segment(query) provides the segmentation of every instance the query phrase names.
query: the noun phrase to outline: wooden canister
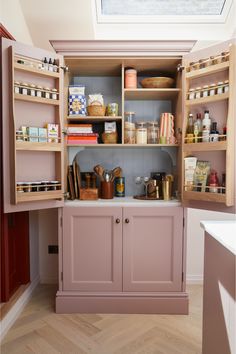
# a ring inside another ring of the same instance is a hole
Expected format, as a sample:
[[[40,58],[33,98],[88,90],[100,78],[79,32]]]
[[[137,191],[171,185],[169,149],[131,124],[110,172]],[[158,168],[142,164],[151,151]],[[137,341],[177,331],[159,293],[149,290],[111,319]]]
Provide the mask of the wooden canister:
[[[114,182],[112,181],[107,182],[105,181],[101,181],[101,199],[113,199],[114,193]]]
[[[132,68],[128,69],[126,69],[125,72],[125,88],[137,88],[137,70],[136,70]]]

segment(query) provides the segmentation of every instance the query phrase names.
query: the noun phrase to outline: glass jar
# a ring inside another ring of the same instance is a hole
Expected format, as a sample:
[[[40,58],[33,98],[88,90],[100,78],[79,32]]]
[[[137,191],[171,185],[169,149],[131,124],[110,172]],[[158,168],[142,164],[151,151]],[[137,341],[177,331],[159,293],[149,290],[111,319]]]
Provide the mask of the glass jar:
[[[195,89],[191,88],[193,89],[189,89],[188,95],[188,99],[191,100],[195,99]]]
[[[229,51],[225,51],[227,52],[222,52],[221,55],[221,61],[224,62],[229,61]]]
[[[31,96],[35,96],[36,92],[36,85],[32,84],[29,85],[30,89],[29,87],[29,92]]]
[[[159,129],[158,122],[156,121],[150,121],[149,123],[148,121],[147,132],[147,143],[150,144],[158,144],[159,140]]]
[[[125,70],[125,88],[137,88],[137,70],[133,68],[130,68]]]
[[[28,90],[29,86],[28,88],[28,83],[23,82],[22,84],[21,82],[21,93],[24,95],[28,95]]]
[[[227,93],[229,90],[229,80],[225,80],[224,83],[224,89],[223,87],[224,93]]]
[[[16,140],[19,141],[24,141],[23,132],[22,130],[16,130]]]
[[[195,98],[197,99],[201,98],[201,92],[202,88],[201,87],[197,87],[195,93]]]
[[[215,56],[214,59],[214,64],[220,64],[222,61],[222,55],[217,55],[219,56]]]
[[[201,69],[206,67],[206,63],[207,59],[200,59],[199,62],[199,68]]]
[[[215,83],[213,83],[209,85],[209,96],[214,96],[216,92],[216,87]]]
[[[26,182],[17,182],[17,192],[19,193],[23,193],[24,192],[24,188],[23,187],[25,183]]]
[[[18,94],[22,93],[20,91],[20,82],[16,81],[14,81],[14,93]]]
[[[217,91],[216,89],[217,94],[222,94],[223,92],[223,81],[222,83],[221,81],[217,83]]]
[[[42,96],[43,87],[39,85],[37,85],[36,88],[36,96],[41,98]]]
[[[46,181],[41,181],[41,185],[40,190],[43,191],[48,191],[49,189],[49,183],[51,182],[44,180]]]
[[[41,182],[32,182],[32,191],[35,192],[39,192],[40,190]]]
[[[207,97],[209,92],[209,86],[207,85],[205,85],[203,86],[202,97]]]
[[[146,122],[137,122],[136,125],[136,144],[147,144],[147,126]]]
[[[32,192],[32,185],[31,184],[33,183],[29,182],[24,182],[24,192]]]
[[[124,115],[125,115],[124,132],[124,143],[127,144],[135,144],[135,131],[136,133],[135,126],[134,118],[135,116],[135,112],[125,112]]]
[[[44,90],[44,98],[49,99],[50,99],[50,88],[46,87],[42,90]]]
[[[50,181],[49,185],[50,183],[50,190],[55,190],[60,189],[58,185],[59,183],[59,181],[56,180]]]
[[[57,100],[57,88],[56,90],[55,88],[51,90],[51,99]]]

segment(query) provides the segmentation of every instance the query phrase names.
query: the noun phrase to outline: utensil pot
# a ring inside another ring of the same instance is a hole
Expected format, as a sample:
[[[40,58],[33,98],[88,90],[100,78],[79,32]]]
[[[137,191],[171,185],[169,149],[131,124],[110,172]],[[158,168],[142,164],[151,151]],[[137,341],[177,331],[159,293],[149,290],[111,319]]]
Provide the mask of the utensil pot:
[[[113,199],[114,193],[114,183],[110,181],[109,182],[103,181],[101,181],[101,199]]]

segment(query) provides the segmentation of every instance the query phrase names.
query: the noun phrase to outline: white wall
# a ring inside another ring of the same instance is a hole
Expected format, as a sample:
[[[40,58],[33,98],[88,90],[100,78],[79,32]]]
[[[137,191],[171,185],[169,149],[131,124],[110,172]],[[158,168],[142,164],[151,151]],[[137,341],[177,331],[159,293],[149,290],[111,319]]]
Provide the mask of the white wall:
[[[203,271],[204,249],[204,232],[200,225],[200,221],[207,220],[235,220],[235,214],[231,214],[195,209],[188,209],[187,214],[187,283],[201,283],[203,279]]]
[[[20,3],[18,0],[0,0],[0,21],[3,25],[11,34],[17,41],[27,44],[31,45],[33,44],[32,39],[27,26],[22,10]]]

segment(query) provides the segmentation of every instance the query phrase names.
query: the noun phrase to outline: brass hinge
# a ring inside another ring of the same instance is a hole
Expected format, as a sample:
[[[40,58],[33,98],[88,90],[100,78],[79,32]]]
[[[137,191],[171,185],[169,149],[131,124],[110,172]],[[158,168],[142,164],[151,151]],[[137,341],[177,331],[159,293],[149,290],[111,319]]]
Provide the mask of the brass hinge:
[[[61,281],[63,281],[63,272],[61,272]]]

